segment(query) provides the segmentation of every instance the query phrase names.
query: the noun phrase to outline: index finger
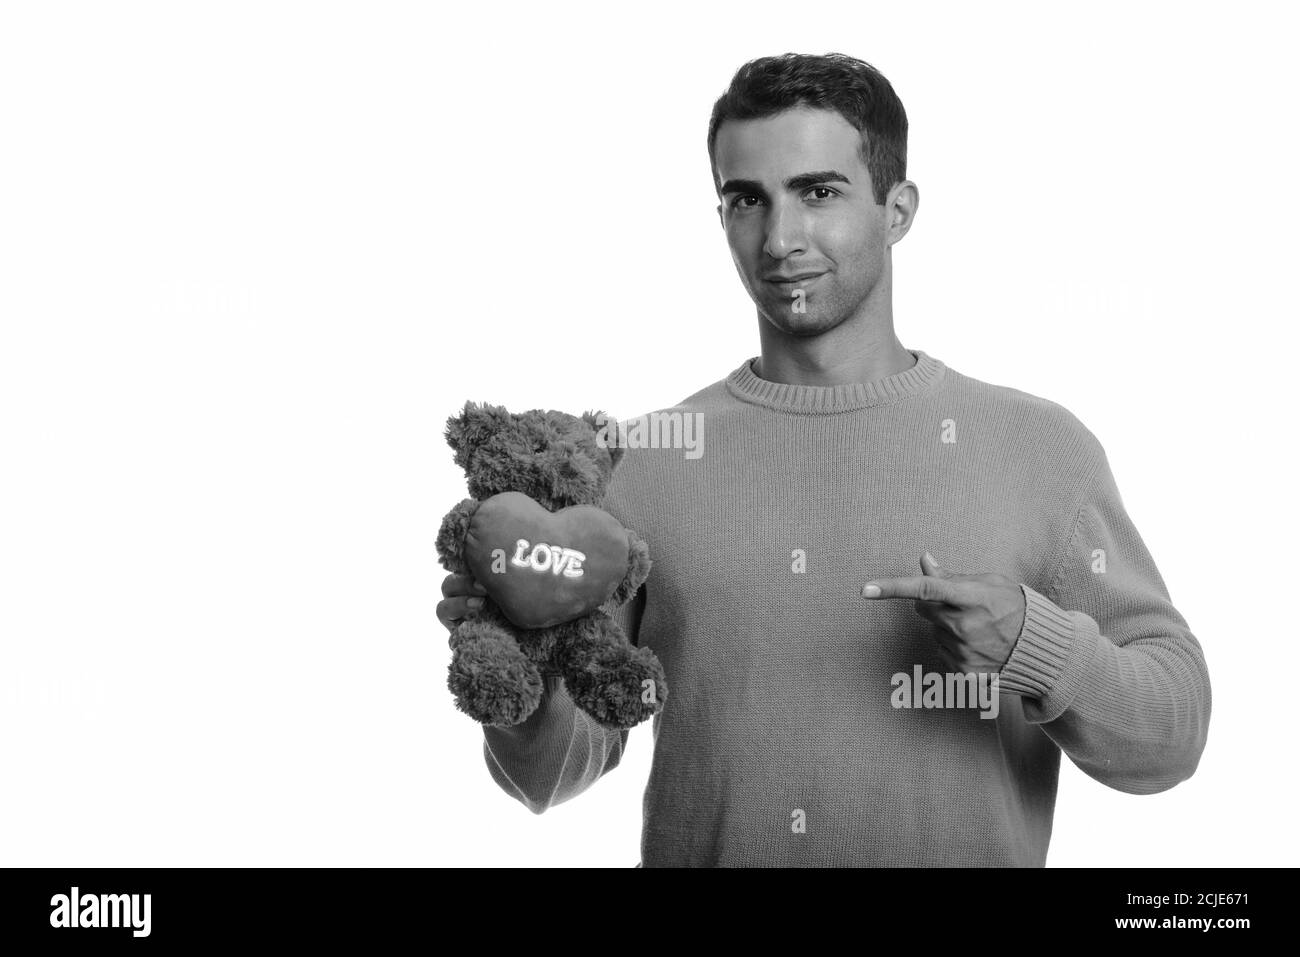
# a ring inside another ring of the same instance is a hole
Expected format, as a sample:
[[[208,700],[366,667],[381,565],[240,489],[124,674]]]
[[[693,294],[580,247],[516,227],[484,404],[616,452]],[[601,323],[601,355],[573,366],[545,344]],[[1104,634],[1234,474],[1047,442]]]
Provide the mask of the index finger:
[[[872,599],[899,598],[939,602],[960,606],[970,603],[970,593],[965,583],[929,576],[915,576],[913,577],[874,579],[866,584],[863,589],[862,597]],[[874,593],[869,592],[873,585],[879,590]]]

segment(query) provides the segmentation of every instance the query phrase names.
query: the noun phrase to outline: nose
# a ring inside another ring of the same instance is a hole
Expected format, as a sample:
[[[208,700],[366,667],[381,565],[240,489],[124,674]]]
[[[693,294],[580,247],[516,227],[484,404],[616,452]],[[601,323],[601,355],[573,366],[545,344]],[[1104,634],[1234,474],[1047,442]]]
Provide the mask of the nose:
[[[780,260],[794,254],[806,251],[805,225],[801,210],[783,201],[777,201],[773,206],[768,221],[764,250],[770,257]]]

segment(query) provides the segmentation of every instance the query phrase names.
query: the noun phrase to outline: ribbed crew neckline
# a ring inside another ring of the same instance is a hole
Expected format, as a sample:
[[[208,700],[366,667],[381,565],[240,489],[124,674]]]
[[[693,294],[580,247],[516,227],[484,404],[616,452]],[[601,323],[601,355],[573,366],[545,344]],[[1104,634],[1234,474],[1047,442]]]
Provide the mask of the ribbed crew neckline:
[[[939,382],[946,368],[943,362],[918,349],[908,349],[917,361],[911,368],[873,382],[820,386],[796,385],[772,382],[758,377],[751,366],[759,357],[749,358],[725,379],[729,391],[742,400],[773,409],[798,414],[832,414],[888,404],[927,391]]]

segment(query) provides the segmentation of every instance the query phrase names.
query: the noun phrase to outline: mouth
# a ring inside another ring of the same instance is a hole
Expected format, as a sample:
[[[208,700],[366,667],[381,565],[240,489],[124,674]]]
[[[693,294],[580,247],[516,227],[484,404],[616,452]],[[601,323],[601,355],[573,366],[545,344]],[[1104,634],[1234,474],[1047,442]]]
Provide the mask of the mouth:
[[[763,279],[765,283],[776,288],[786,291],[810,285],[826,273],[810,273],[800,274],[790,277],[771,277]]]

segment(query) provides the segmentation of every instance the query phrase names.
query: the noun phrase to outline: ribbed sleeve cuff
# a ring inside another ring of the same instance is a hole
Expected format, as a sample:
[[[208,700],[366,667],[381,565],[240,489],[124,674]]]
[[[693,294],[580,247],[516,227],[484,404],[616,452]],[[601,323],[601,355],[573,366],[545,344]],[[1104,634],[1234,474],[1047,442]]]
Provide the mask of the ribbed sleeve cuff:
[[[1098,633],[1094,622],[1084,614],[1067,612],[1035,590],[1021,583],[1026,605],[1025,621],[1015,646],[999,675],[999,691],[1020,695],[1028,699],[1037,699],[1037,706],[1027,705],[1026,714],[1035,722],[1055,720],[1066,709],[1077,692],[1097,645]]]

